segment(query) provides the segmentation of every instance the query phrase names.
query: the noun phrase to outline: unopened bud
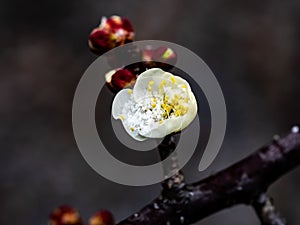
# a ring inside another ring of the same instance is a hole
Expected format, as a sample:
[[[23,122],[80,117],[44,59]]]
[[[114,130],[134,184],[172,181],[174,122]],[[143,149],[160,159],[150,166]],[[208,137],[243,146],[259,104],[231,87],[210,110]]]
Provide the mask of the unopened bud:
[[[115,225],[115,221],[113,216],[112,213],[106,210],[101,210],[92,216],[89,220],[89,225]]]
[[[64,205],[57,208],[50,214],[49,219],[50,219],[49,224],[52,225],[83,225],[83,223],[79,213],[77,210],[69,206],[65,205]]]
[[[163,46],[156,49],[154,49],[150,46],[148,46],[143,52],[143,61],[145,61],[145,65],[147,68],[151,68],[156,67],[167,70],[172,68],[174,64],[175,64],[177,60],[177,56],[175,52],[171,48],[167,47],[163,47]]]
[[[116,92],[129,87],[133,87],[134,84],[137,77],[134,73],[127,69],[119,69],[115,70],[112,70],[108,72],[105,76],[106,81],[109,86],[112,90]]]
[[[90,50],[97,54],[102,54],[111,49],[118,46],[123,45],[129,42],[133,41],[134,31],[130,22],[128,19],[117,16],[113,16],[109,18],[103,17],[99,26],[92,31],[89,37],[89,44]]]

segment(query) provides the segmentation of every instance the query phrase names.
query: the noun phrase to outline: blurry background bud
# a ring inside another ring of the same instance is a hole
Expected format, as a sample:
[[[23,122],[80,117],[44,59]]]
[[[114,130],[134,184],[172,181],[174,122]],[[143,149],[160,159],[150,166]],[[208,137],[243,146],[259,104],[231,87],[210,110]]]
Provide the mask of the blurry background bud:
[[[112,91],[117,92],[125,88],[132,87],[133,87],[137,77],[133,72],[127,69],[119,69],[115,70],[112,70],[107,73],[106,74],[105,76],[106,82]]]
[[[101,210],[92,216],[89,220],[89,225],[115,225],[114,217],[113,217],[112,213],[106,210]]]
[[[127,43],[133,41],[134,31],[130,22],[128,19],[117,16],[113,16],[109,18],[103,17],[100,24],[97,28],[93,29],[89,37],[89,44],[90,50],[97,54],[102,54],[109,50],[113,48]]]
[[[126,66],[132,62],[142,62],[142,58],[143,52],[140,48],[133,43],[130,43],[132,44],[125,46],[127,47],[119,48],[118,51],[111,51],[106,54],[107,62],[109,66],[113,69],[117,68],[121,68],[125,66]],[[131,70],[133,72],[136,70],[127,69]]]
[[[49,224],[52,225],[83,225],[82,220],[78,211],[70,206],[64,205],[57,208],[50,214],[49,219],[50,219]]]
[[[170,70],[176,62],[177,60],[177,56],[175,52],[171,48],[163,46],[155,49],[153,49],[153,47],[149,45],[143,51],[143,55],[142,57],[146,68],[160,68],[164,70]]]
[[[138,55],[136,50],[135,56],[137,56],[136,59],[139,57],[140,60],[135,60],[139,62],[128,65],[127,64],[124,68],[129,70],[133,72],[138,75],[139,74],[140,74],[148,69],[155,68],[160,68],[166,71],[167,71],[171,70],[174,66],[177,60],[177,56],[173,49],[164,46],[154,49],[152,46],[148,45],[144,49],[140,50],[139,48],[139,55]]]

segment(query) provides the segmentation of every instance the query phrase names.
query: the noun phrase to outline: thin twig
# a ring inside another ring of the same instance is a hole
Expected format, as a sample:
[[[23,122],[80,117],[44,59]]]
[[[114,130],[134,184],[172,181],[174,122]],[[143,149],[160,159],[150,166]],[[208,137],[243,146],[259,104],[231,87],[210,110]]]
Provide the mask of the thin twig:
[[[255,210],[257,215],[259,218],[261,222],[261,225],[286,225],[286,223],[285,219],[280,216],[280,215],[276,210],[272,199],[264,193],[260,195],[252,204]]]
[[[160,196],[148,205],[136,213],[119,223],[119,225],[164,225],[169,224],[176,225],[193,223],[202,219],[225,208],[238,204],[251,204],[261,193],[265,193],[269,186],[285,174],[300,164],[300,139],[299,128],[294,127],[291,133],[281,139],[275,140],[268,146],[263,147],[251,155],[230,167],[216,174],[194,184],[184,186],[183,189],[186,194],[184,198],[174,199],[165,199]]]
[[[165,176],[168,176],[169,178],[163,181],[162,184],[162,196],[167,198],[170,197],[174,197],[174,195],[179,195],[178,191],[179,192],[184,189],[185,183],[184,176],[181,170],[180,169],[178,161],[177,156],[174,152],[176,148],[178,140],[178,135],[174,134],[169,134],[171,135],[166,136],[160,144],[159,143],[158,150],[161,161],[165,160],[166,162],[163,163],[163,169]],[[174,174],[174,175],[170,177],[168,175],[170,174]],[[170,154],[173,153],[171,157]],[[170,158],[167,160],[168,156]]]

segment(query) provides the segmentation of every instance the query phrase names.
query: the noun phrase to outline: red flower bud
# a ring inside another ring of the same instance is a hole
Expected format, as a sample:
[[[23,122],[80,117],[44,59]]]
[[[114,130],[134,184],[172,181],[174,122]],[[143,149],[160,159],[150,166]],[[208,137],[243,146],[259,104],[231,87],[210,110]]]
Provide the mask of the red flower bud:
[[[110,88],[114,91],[119,91],[125,88],[132,87],[133,87],[137,77],[134,73],[127,69],[120,69],[116,70],[113,70],[109,72],[105,75],[106,81]]]
[[[161,68],[165,70],[167,70],[171,69],[176,62],[177,58],[177,56],[176,54],[171,48],[167,47],[160,47],[156,49],[154,49],[150,46],[148,46],[143,52],[143,60],[147,62],[144,63],[147,68],[152,68],[156,67]]]
[[[117,16],[113,16],[109,18],[103,17],[100,25],[92,31],[89,37],[89,44],[90,50],[98,54],[102,54],[107,51],[113,48],[127,43],[133,41],[134,31],[130,22],[128,19]]]
[[[52,225],[83,225],[82,220],[78,211],[70,206],[64,205],[57,208],[50,214],[49,219],[50,219],[49,224]]]
[[[92,216],[89,220],[89,225],[115,225],[115,221],[113,216],[109,211],[105,210],[101,210]]]

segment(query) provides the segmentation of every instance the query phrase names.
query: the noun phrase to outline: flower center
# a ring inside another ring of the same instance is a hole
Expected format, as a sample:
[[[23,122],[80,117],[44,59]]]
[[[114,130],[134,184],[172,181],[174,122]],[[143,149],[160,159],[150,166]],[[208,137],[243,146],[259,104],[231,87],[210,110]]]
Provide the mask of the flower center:
[[[130,128],[130,131],[140,135],[144,135],[150,132],[157,127],[162,124],[167,120],[171,118],[183,116],[188,112],[189,108],[189,100],[190,100],[186,85],[178,84],[176,78],[172,76],[169,80],[162,80],[158,85],[152,80],[148,82],[148,86],[145,92],[145,97],[136,102],[132,95],[129,101],[125,103],[120,118],[126,126]],[[128,90],[128,94],[132,94],[132,90]]]

